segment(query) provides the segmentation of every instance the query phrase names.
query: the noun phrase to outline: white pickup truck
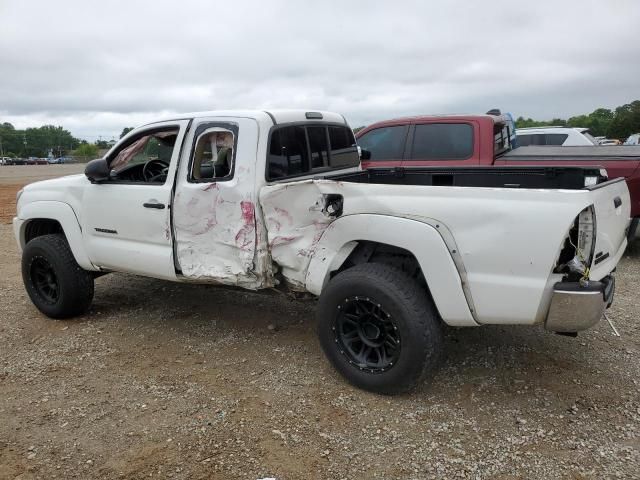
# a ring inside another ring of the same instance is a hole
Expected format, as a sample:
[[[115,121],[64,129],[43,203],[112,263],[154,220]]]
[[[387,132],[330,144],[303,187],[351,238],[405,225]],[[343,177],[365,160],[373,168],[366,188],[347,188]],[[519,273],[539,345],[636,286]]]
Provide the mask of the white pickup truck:
[[[601,170],[590,171],[578,168],[434,168],[361,170],[358,147],[343,116],[327,112],[281,111],[220,111],[179,116],[140,127],[129,133],[102,158],[88,163],[85,174],[34,183],[19,191],[14,231],[21,249],[24,285],[35,306],[49,318],[66,318],[86,312],[93,298],[95,277],[107,272],[124,272],[173,281],[232,285],[249,289],[285,288],[318,296],[318,329],[321,345],[334,366],[354,385],[377,392],[392,393],[407,390],[436,368],[443,344],[441,322],[456,327],[490,324],[529,325],[544,324],[548,330],[572,334],[596,324],[613,298],[614,283],[612,274],[625,249],[631,202],[624,179],[606,181]]]

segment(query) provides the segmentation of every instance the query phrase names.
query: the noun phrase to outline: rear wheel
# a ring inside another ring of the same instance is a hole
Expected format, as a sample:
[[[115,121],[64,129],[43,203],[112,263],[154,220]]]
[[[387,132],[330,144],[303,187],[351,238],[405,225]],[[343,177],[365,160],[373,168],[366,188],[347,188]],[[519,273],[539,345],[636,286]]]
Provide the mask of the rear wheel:
[[[318,309],[318,331],[322,348],[336,369],[354,385],[366,390],[387,394],[399,393],[413,388],[426,376],[437,369],[441,357],[443,338],[438,315],[426,291],[413,279],[395,267],[382,264],[371,263],[358,265],[335,276],[329,283],[320,297]]]
[[[72,317],[85,313],[91,303],[94,292],[94,284],[92,275],[80,267],[77,263],[64,236],[60,234],[50,234],[37,237],[26,244],[22,257],[22,275],[26,291],[34,304],[41,312],[50,317],[59,319]]]

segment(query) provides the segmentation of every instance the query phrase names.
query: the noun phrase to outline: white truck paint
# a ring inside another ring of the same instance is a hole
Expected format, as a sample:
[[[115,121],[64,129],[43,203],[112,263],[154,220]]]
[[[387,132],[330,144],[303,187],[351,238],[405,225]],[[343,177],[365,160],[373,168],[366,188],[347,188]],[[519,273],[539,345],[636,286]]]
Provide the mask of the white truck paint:
[[[626,246],[625,232],[629,219],[629,196],[625,182],[613,182],[597,189],[562,190],[351,183],[309,174],[293,179],[267,181],[270,133],[282,125],[347,125],[342,116],[321,111],[322,119],[307,119],[305,112],[223,111],[184,115],[133,130],[106,154],[107,162],[139,137],[164,129],[174,129],[176,135],[164,182],[108,181],[93,184],[84,174],[30,184],[19,195],[14,227],[17,240],[22,249],[33,235],[29,233],[28,224],[45,219],[56,220],[62,229],[77,263],[85,270],[99,272],[119,271],[175,281],[224,284],[253,289],[271,288],[284,283],[291,289],[320,295],[360,244],[372,242],[402,249],[415,257],[441,319],[449,325],[511,324],[534,325],[547,319],[555,292],[554,285],[565,278],[565,273],[556,273],[562,248],[579,214],[592,206],[597,220],[594,252],[608,255],[598,263],[592,258],[585,280],[600,281],[611,275]],[[197,181],[192,178],[197,146],[203,138],[215,138],[219,132],[234,140],[233,158],[228,179]],[[143,204],[163,205],[169,208],[143,208]],[[331,199],[341,199],[339,213]]]

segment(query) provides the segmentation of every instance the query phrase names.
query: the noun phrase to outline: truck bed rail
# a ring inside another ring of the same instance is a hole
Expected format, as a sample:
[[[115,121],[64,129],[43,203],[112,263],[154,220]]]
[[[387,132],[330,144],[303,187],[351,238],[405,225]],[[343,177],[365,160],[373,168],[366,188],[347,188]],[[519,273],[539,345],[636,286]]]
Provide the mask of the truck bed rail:
[[[503,188],[559,189],[583,189],[588,184],[598,184],[608,180],[599,167],[523,167],[515,166],[495,167],[419,167],[371,168],[366,170],[322,177],[327,179],[359,183],[407,185],[474,187]],[[586,177],[592,177],[587,183]]]

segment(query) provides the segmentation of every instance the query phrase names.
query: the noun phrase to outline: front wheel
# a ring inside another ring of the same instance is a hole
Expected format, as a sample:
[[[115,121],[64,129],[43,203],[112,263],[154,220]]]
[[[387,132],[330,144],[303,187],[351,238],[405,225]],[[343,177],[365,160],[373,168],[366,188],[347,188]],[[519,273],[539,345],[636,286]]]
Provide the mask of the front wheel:
[[[22,274],[25,288],[33,304],[43,313],[52,318],[61,319],[80,315],[86,311],[90,305],[93,298],[94,290],[93,278],[90,273],[84,270],[78,265],[64,236],[59,234],[50,234],[38,237],[28,242],[23,252],[22,259]]]
[[[410,390],[429,374],[435,372],[441,358],[443,338],[439,317],[427,292],[413,279],[397,268],[382,264],[371,263],[358,265],[338,274],[328,283],[320,298],[318,308],[318,333],[323,350],[336,369],[349,381],[357,387],[378,393],[393,394]]]

